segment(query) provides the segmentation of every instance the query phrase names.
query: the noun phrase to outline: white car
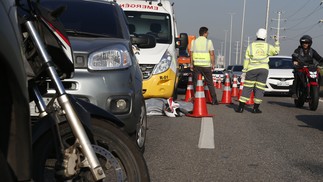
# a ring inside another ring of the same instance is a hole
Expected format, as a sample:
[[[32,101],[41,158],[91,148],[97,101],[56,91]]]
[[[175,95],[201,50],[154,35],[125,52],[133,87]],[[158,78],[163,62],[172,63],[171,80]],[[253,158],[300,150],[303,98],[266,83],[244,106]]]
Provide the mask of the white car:
[[[270,59],[269,64],[269,73],[268,78],[266,84],[266,88],[265,93],[280,93],[289,94],[289,90],[293,83],[294,78],[293,71],[293,65],[291,56],[270,56],[269,59]]]

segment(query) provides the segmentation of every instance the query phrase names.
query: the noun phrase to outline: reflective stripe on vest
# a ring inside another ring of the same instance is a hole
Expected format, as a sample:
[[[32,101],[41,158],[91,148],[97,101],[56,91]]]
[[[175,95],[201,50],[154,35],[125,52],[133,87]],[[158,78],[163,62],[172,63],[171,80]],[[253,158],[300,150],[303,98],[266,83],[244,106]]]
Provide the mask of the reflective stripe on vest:
[[[250,54],[251,60],[250,58],[249,65],[252,66],[262,67],[266,67],[269,65],[267,65],[269,60],[268,58],[269,54],[269,50],[270,48],[269,44],[265,43],[255,42],[256,43],[252,43],[250,47]],[[262,44],[266,46],[267,46],[267,50],[260,48],[257,49],[255,55],[253,52],[253,48],[254,44]]]
[[[206,39],[206,42],[204,50],[203,48],[202,50],[201,47],[205,45],[200,45],[199,44],[201,44],[201,41],[196,42],[199,38],[193,42],[193,57],[194,65],[199,66],[204,66],[206,67],[211,66],[211,62],[210,55],[208,48],[208,44],[209,40]],[[196,49],[199,48],[201,48],[198,50]],[[196,44],[198,43],[198,45]]]

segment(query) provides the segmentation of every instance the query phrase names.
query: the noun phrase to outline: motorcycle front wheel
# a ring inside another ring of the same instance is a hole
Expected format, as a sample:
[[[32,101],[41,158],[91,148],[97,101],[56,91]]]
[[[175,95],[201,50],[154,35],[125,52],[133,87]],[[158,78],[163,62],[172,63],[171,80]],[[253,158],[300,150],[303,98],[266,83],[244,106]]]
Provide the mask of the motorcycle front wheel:
[[[132,140],[118,128],[108,121],[92,118],[92,129],[94,141],[92,146],[107,177],[103,181],[149,181],[149,175],[147,166],[144,157]],[[62,181],[62,176],[58,176],[57,174],[61,174],[61,163],[58,162],[57,151],[55,150],[53,136],[51,131],[49,131],[36,142],[33,147],[33,164],[34,180],[43,182],[48,181]],[[65,148],[75,143],[75,139],[68,124],[66,123],[60,125],[60,134]],[[94,181],[90,172],[87,168],[81,168],[80,170],[76,170],[77,174],[70,178],[71,181]],[[71,167],[68,164],[67,167]]]
[[[297,98],[295,100],[294,98],[294,103],[296,107],[300,108],[303,107],[306,100],[306,91],[303,87],[302,85],[298,85],[296,91]]]
[[[310,95],[309,106],[310,110],[311,110],[315,111],[318,107],[319,101],[319,87],[316,87],[314,86],[310,88]]]

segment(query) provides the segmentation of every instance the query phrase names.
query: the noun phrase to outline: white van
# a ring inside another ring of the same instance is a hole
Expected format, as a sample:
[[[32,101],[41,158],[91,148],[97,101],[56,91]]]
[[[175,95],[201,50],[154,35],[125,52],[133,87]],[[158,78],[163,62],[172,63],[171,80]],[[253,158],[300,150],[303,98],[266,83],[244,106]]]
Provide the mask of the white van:
[[[154,36],[156,39],[156,46],[153,48],[141,48],[137,56],[141,70],[143,74],[143,93],[145,98],[163,98],[176,97],[176,91],[178,80],[178,65],[177,61],[178,53],[178,45],[183,46],[187,46],[188,38],[187,34],[181,34],[179,39],[178,36],[173,6],[168,0],[160,0],[156,1],[150,0],[117,0],[116,2],[119,4],[126,14],[129,26],[129,32],[134,36],[142,34],[148,34]]]

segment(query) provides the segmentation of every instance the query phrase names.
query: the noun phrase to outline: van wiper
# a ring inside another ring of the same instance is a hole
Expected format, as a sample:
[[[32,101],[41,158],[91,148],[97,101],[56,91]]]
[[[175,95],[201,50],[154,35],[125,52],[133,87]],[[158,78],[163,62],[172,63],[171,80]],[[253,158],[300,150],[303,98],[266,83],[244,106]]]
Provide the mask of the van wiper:
[[[110,38],[111,36],[104,34],[100,34],[96,33],[86,32],[78,31],[74,29],[66,29],[66,33],[69,35],[73,36],[77,36],[88,37],[88,36],[93,37],[106,37]]]

